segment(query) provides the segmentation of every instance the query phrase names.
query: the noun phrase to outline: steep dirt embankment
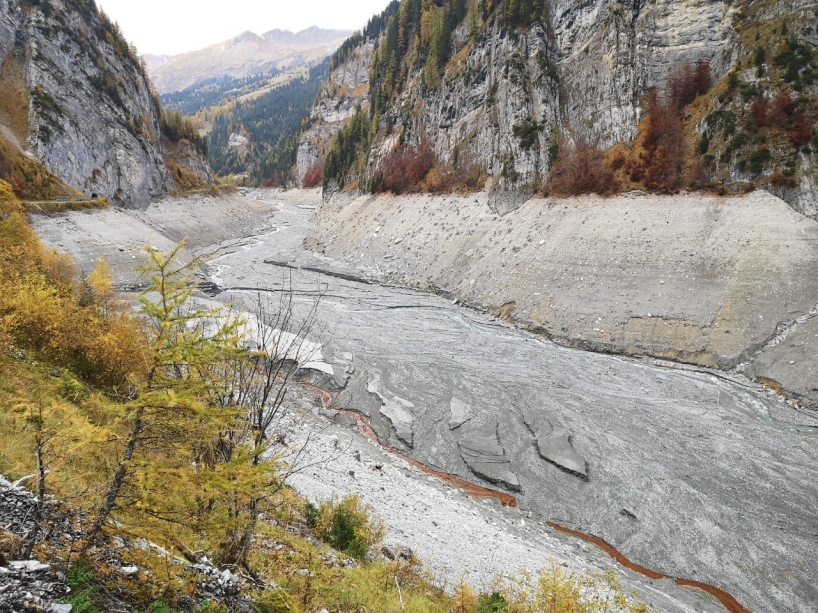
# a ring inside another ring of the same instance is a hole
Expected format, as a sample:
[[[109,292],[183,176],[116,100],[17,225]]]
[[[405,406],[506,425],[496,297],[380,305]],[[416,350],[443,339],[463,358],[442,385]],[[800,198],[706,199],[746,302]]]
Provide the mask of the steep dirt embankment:
[[[792,211],[785,202],[763,191],[742,198],[728,199],[698,196],[666,197],[631,195],[608,199],[532,200],[504,218],[490,212],[484,194],[442,197],[334,196],[314,214],[318,227],[307,247],[355,264],[364,275],[386,281],[447,292],[457,300],[488,310],[566,344],[593,350],[666,358],[716,368],[741,368],[754,377],[770,379],[807,404],[818,406],[818,336],[815,332],[818,297],[818,223]]]

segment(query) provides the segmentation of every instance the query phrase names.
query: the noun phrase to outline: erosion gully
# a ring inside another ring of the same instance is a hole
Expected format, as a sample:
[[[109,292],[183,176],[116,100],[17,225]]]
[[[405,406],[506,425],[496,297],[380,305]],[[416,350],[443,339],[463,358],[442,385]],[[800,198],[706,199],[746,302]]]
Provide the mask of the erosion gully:
[[[292,293],[295,307],[308,312],[320,300],[311,340],[322,343],[324,360],[333,367],[334,376],[318,382],[326,407],[350,412],[362,434],[419,469],[477,497],[489,497],[547,518],[551,527],[601,547],[625,567],[653,579],[671,578],[679,585],[704,589],[732,613],[814,613],[818,595],[815,578],[818,567],[818,421],[763,387],[740,377],[564,348],[433,295],[359,280],[361,262],[337,262],[305,251],[301,244],[312,229],[309,210],[273,201],[275,230],[217,250],[219,301],[252,301],[256,294]],[[531,423],[563,426],[572,447],[586,462],[588,479],[581,479],[541,456]],[[492,456],[519,481],[519,491],[507,491],[481,479],[463,451],[463,443],[489,433]]]

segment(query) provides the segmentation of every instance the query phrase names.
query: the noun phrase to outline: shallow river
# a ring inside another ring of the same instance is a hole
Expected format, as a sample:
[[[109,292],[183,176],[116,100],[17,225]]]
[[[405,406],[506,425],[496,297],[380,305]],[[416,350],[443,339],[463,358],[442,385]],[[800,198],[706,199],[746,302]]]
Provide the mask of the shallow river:
[[[335,375],[318,382],[336,388],[337,405],[365,414],[384,443],[429,466],[514,495],[521,507],[561,524],[604,539],[637,564],[661,573],[708,583],[731,593],[749,612],[818,612],[818,419],[792,407],[771,392],[739,376],[654,361],[616,357],[563,348],[436,296],[358,281],[347,264],[325,260],[303,250],[300,244],[309,231],[309,210],[281,203],[272,220],[275,231],[221,245],[211,266],[212,279],[224,290],[219,299],[248,299],[259,290],[274,298],[291,286],[302,311],[321,296],[311,340],[323,344],[323,356]]]

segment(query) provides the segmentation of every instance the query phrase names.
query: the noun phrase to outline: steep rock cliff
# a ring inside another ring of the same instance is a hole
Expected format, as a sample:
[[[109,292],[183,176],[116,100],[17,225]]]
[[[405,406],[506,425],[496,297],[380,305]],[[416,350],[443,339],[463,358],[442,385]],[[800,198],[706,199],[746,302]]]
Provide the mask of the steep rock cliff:
[[[15,83],[14,96],[28,110],[24,116],[9,109],[8,95],[3,97],[0,116],[25,149],[66,184],[83,193],[105,196],[120,206],[142,206],[153,197],[178,188],[166,165],[168,141],[164,142],[159,106],[136,52],[124,39],[118,29],[96,7],[92,0],[0,0],[0,61],[6,81]],[[193,169],[202,181],[211,180],[210,172],[199,153],[185,141],[173,143],[175,161]]]
[[[473,164],[492,182],[491,206],[500,211],[515,207],[546,183],[559,146],[585,141],[602,150],[635,142],[644,131],[650,90],[655,87],[660,102],[667,99],[668,84],[682,67],[706,63],[712,88],[683,109],[680,130],[684,136],[678,175],[696,175],[688,184],[733,192],[764,184],[803,214],[814,216],[818,211],[814,194],[816,160],[810,147],[818,95],[812,81],[816,65],[812,57],[818,38],[813,26],[817,4],[814,0],[750,0],[740,3],[723,0],[550,0],[528,3],[482,0],[448,0],[444,2],[405,0],[393,2],[353,53],[339,54],[338,76],[359,58],[365,46],[374,47],[369,92],[360,102],[370,110],[373,137],[355,152],[365,160],[356,185],[365,187],[395,143],[416,144],[428,138],[440,163],[461,172]],[[770,106],[781,91],[790,92],[798,105],[777,124],[749,125],[750,110],[757,97]],[[315,105],[316,111],[339,104],[334,81]],[[302,150],[313,149],[312,136],[340,126],[329,120],[303,136]],[[645,186],[616,166],[622,191]],[[799,114],[806,118],[806,135],[795,136]],[[787,60],[787,48],[797,46],[795,62]],[[733,120],[726,128],[717,121],[727,113]],[[536,6],[535,13],[520,21],[527,6]],[[673,191],[683,186],[681,179],[663,190]],[[706,132],[709,149],[699,142]],[[448,30],[441,44],[440,27]],[[643,151],[630,152],[636,161]]]
[[[316,162],[325,158],[337,133],[345,126],[355,113],[357,108],[368,104],[369,81],[375,44],[372,40],[356,47],[352,55],[344,62],[334,66],[327,81],[322,89],[310,115],[310,128],[302,134],[297,154],[298,180],[300,186],[308,171]]]

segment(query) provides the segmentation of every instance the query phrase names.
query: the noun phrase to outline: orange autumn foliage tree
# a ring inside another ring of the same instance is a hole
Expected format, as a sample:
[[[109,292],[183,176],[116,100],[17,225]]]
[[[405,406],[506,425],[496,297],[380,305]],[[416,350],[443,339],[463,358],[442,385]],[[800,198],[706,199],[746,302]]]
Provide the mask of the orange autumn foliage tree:
[[[102,263],[92,275],[90,284],[80,277],[69,256],[45,248],[29,225],[11,186],[0,179],[0,325],[8,343],[40,353],[47,360],[71,368],[94,384],[106,387],[123,385],[130,375],[145,370],[141,327],[137,319],[113,299],[110,270]]]
[[[304,177],[302,183],[302,187],[306,189],[311,189],[321,185],[324,165],[324,160],[319,158],[311,165]]]

